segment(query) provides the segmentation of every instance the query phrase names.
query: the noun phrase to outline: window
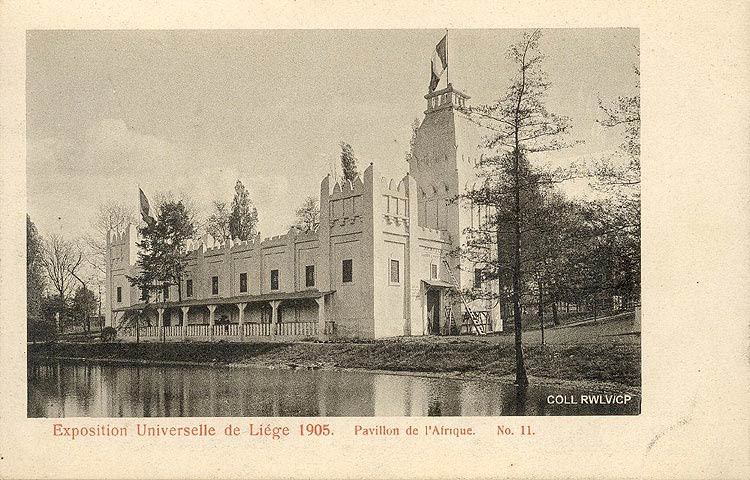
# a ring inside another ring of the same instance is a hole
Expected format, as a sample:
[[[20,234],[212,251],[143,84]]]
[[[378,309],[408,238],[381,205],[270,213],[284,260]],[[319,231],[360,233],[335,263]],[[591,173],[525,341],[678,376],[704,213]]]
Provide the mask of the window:
[[[353,259],[342,260],[342,283],[351,283],[353,280]]]
[[[163,298],[165,301],[169,299],[169,285],[164,285],[163,288]]]
[[[239,289],[241,293],[243,293],[247,292],[247,273],[241,273],[240,276],[240,280]]]
[[[437,279],[438,277],[438,266],[435,264],[431,264],[431,268],[430,272],[432,280],[433,279]]]
[[[146,300],[148,299],[148,290],[145,288],[141,288],[141,295],[140,299],[145,301]]]
[[[122,302],[122,287],[117,286],[117,302],[120,303]]]
[[[279,269],[275,269],[270,271],[270,289],[273,290],[278,290],[279,288]]]
[[[186,282],[186,296],[188,297],[192,297],[193,295],[193,280],[191,279],[187,279]]]
[[[305,286],[308,287],[314,287],[315,285],[315,269],[314,265],[308,265],[305,269]]]
[[[219,277],[217,276],[213,276],[212,279],[212,294],[216,296],[219,292]]]
[[[391,259],[390,262],[390,283],[398,284],[400,281],[400,264],[399,260]]]
[[[482,269],[476,268],[475,267],[474,274],[474,288],[481,288],[483,278]]]

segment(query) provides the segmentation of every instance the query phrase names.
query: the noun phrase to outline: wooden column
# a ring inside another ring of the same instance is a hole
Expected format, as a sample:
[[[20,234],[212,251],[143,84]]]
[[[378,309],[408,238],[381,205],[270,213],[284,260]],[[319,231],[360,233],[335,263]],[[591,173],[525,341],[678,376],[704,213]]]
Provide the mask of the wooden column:
[[[269,302],[272,309],[271,328],[271,334],[272,336],[277,334],[276,329],[278,322],[278,308],[281,302],[278,300],[274,300]]]
[[[247,304],[245,303],[238,303],[237,306],[239,310],[238,324],[240,338],[244,338],[244,310]]]
[[[315,299],[318,305],[318,337],[324,340],[325,336],[326,314],[325,307],[325,295]]]
[[[215,311],[217,307],[216,305],[208,305],[209,313],[209,338],[212,339],[214,338],[214,333],[215,315]]]
[[[188,320],[189,306],[184,306],[186,307],[181,307],[182,313],[183,311],[182,324],[182,333],[183,339],[187,337],[187,330]]]

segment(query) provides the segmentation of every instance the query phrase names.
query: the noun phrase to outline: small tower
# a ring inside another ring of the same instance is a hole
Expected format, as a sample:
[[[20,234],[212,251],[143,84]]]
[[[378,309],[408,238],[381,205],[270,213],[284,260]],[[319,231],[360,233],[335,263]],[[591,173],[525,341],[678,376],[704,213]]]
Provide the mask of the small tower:
[[[477,124],[468,114],[468,101],[471,97],[448,84],[446,88],[429,93],[424,97],[427,101],[424,119],[416,132],[413,150],[409,162],[409,171],[416,181],[418,189],[418,221],[420,226],[447,231],[455,248],[465,242],[464,229],[473,226],[473,211],[463,203],[456,201],[457,197],[474,186],[477,179],[475,166],[485,150],[481,145],[489,131]],[[448,258],[455,276],[461,288],[472,288],[474,266],[462,261],[460,269],[455,258]]]
[[[460,239],[463,229],[471,224],[470,212],[462,212],[460,207],[454,199],[476,180],[475,164],[482,153],[480,146],[484,133],[482,128],[472,121],[466,113],[470,96],[454,88],[450,82],[446,88],[429,93],[424,97],[427,101],[427,109],[423,120],[416,132],[413,152],[409,162],[409,171],[416,181],[419,193],[418,211],[419,225],[435,229],[446,230],[450,233],[454,243]]]

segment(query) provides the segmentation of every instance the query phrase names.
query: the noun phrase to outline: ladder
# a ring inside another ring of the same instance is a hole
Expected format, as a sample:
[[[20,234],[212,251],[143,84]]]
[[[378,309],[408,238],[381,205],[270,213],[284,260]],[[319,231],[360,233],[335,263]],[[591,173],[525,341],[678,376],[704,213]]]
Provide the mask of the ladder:
[[[447,259],[443,258],[443,263],[446,269],[449,273],[454,287],[460,297],[466,313],[469,317],[472,323],[474,330],[477,335],[486,335],[484,328],[477,315],[470,307],[461,291],[460,287]]]

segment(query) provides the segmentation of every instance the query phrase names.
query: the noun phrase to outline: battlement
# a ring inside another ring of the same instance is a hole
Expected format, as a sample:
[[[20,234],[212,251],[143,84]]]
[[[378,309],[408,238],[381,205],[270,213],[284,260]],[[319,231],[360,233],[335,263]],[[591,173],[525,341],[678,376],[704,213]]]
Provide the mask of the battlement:
[[[452,84],[448,84],[446,88],[429,93],[424,97],[428,102],[427,110],[423,113],[427,114],[434,111],[449,108],[464,109],[471,97],[460,91],[454,88]]]
[[[391,179],[382,176],[380,180],[381,194],[383,198],[382,213],[389,223],[394,222],[397,224],[402,221],[408,225],[408,220],[410,216],[409,205],[409,176],[405,175],[401,180]]]
[[[429,228],[430,227],[418,226],[418,235],[420,239],[430,240],[444,242],[450,242],[451,240],[449,232],[446,230],[441,230]]]
[[[362,218],[366,210],[365,203],[365,199],[371,191],[371,186],[366,186],[361,176],[357,176],[353,181],[343,180],[335,183],[327,198],[328,218],[331,226],[338,224],[344,225],[353,223]],[[322,198],[321,208],[326,208],[325,203],[326,199]],[[325,178],[322,185],[326,184],[329,178]],[[326,193],[322,190],[321,194]],[[368,170],[372,168],[371,165]]]
[[[360,176],[358,176],[353,180],[355,181],[343,180],[338,181],[334,184],[332,193],[328,196],[330,200],[344,199],[352,196],[361,195],[364,193],[364,185]]]
[[[439,181],[439,182],[430,184],[425,186],[424,188],[420,187],[419,189],[421,198],[444,198],[446,195],[451,193],[450,189],[445,182]]]
[[[266,238],[262,240],[261,245],[262,248],[266,248],[275,246],[279,246],[286,245],[289,239],[289,233],[286,234],[278,235]]]
[[[126,245],[130,243],[131,239],[137,242],[138,238],[138,234],[135,225],[129,224],[121,231],[117,230],[110,230],[107,234],[106,240],[110,246],[118,245]]]
[[[396,179],[391,178],[381,177],[380,182],[383,193],[394,196],[400,196],[406,198],[407,193],[407,189],[406,184],[408,181],[406,176],[401,179],[397,181]]]

